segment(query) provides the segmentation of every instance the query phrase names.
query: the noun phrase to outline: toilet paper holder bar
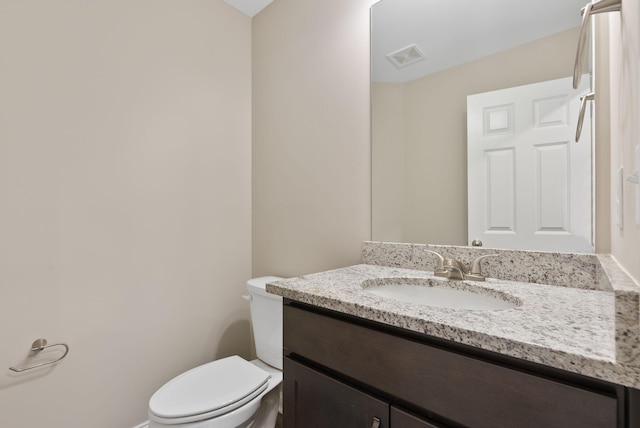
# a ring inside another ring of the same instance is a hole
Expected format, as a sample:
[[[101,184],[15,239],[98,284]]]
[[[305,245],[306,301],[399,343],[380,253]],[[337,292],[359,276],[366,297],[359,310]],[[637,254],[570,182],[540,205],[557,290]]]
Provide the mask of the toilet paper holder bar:
[[[56,363],[60,361],[65,358],[69,351],[69,346],[64,343],[60,343],[48,344],[46,339],[41,338],[34,341],[31,347],[30,351],[36,353],[42,351],[43,349],[57,346],[61,346],[65,348],[64,352],[61,356],[56,359],[35,364],[29,366],[21,367],[9,367],[9,369],[15,372],[21,372]]]

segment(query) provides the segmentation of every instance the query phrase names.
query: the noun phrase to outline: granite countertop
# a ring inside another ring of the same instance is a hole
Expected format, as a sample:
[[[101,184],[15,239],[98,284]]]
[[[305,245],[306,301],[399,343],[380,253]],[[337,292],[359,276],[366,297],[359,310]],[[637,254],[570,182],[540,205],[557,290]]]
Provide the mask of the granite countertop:
[[[579,288],[488,278],[486,282],[456,281],[435,277],[430,271],[366,264],[362,264],[275,282],[267,284],[267,292],[301,302],[471,346],[628,386],[640,388],[640,367],[616,361],[616,322],[615,295],[613,291]],[[380,297],[365,290],[367,280],[394,281],[389,278],[421,278],[446,287],[461,288],[476,287],[483,294],[502,295],[519,304],[515,308],[495,310],[474,310],[439,308]]]

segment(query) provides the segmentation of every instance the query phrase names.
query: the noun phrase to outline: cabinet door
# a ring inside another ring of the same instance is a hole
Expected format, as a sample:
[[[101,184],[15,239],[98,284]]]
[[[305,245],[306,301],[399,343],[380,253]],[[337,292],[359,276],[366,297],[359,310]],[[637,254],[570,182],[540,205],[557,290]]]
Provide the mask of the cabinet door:
[[[389,404],[383,401],[290,359],[285,357],[284,364],[284,394],[283,425],[288,428],[336,428],[340,427],[349,428],[389,428]]]
[[[440,425],[437,425],[413,414],[403,410],[394,406],[391,406],[390,411],[390,423],[393,428],[444,428]]]

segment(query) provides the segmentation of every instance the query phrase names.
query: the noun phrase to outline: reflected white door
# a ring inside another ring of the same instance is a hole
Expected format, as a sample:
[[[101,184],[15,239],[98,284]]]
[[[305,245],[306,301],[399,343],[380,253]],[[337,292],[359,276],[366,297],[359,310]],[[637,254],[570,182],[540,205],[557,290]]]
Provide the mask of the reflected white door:
[[[589,76],[584,77],[580,89],[573,90],[571,77],[474,95],[467,97],[468,153],[468,220],[469,242],[479,238],[485,247],[571,252],[593,252],[592,225],[592,176],[591,117],[587,110],[580,141],[576,144],[575,136],[581,96],[589,92]]]

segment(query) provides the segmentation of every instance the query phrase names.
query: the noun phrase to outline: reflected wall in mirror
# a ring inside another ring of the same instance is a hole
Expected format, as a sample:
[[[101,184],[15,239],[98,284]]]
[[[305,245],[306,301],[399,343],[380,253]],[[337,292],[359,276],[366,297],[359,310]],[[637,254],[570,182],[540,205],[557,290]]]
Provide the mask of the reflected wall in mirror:
[[[372,228],[372,239],[380,241],[459,245],[469,245],[473,237],[468,235],[469,214],[477,208],[475,203],[469,204],[467,162],[467,96],[572,77],[581,19],[579,11],[586,0],[548,0],[533,2],[521,0],[457,0],[444,2],[432,0],[382,0],[372,6]],[[485,246],[551,251],[593,252],[592,209],[591,201],[592,161],[580,166],[583,174],[589,200],[582,219],[589,226],[583,240],[575,247],[522,240]],[[534,210],[542,218],[544,201],[535,200],[533,191],[503,186],[502,195],[509,194],[513,200],[531,200],[533,208],[525,210],[514,202],[511,213],[500,213],[495,202],[479,209],[482,215],[511,220],[511,226],[500,224],[492,229],[491,221],[485,219],[483,224],[500,236],[511,235],[510,226],[517,230],[524,221],[517,216]],[[548,169],[560,164],[569,165],[575,131],[574,125],[572,134],[536,145],[547,148],[558,143],[557,156],[549,151],[525,162],[532,171],[545,161]],[[553,110],[553,102],[521,116],[534,120],[542,119],[550,129],[556,119],[576,124],[579,105],[571,104],[570,110]],[[559,235],[566,234],[558,224],[570,224],[578,209],[566,204],[566,209],[559,214],[548,213],[549,226],[538,224],[537,235]],[[563,184],[564,172],[550,178],[539,177],[533,186],[545,185],[553,190],[546,203],[571,198],[571,184]],[[590,134],[590,126],[584,125],[583,134]],[[501,113],[492,116],[500,124]],[[504,120],[517,120],[505,113]],[[589,86],[591,78],[582,78]],[[483,171],[481,176],[486,178],[490,173]],[[579,91],[590,92],[588,86]],[[580,144],[592,144],[581,139]]]

